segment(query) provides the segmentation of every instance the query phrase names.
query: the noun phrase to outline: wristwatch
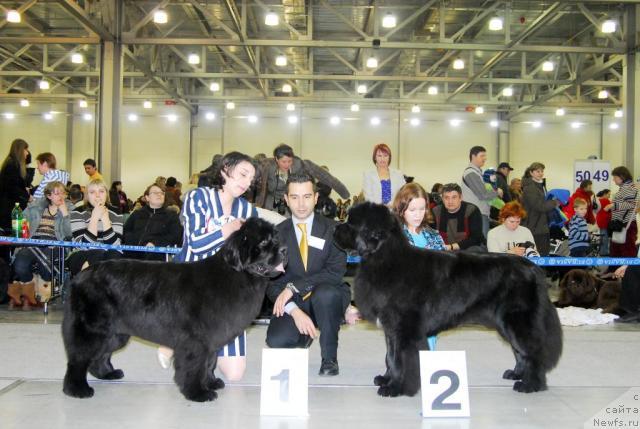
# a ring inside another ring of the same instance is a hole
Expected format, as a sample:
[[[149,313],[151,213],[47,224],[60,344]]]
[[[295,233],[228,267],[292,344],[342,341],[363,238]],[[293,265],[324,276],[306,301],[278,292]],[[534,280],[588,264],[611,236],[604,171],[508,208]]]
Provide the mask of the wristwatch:
[[[299,290],[294,286],[293,282],[290,282],[285,285],[285,288],[290,290],[291,292],[295,294],[299,294]]]

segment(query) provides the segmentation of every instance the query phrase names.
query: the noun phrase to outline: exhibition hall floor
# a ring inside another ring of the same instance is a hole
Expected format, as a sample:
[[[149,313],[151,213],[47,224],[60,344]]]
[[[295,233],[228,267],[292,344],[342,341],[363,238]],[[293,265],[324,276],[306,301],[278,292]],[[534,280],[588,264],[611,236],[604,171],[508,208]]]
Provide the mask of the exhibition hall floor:
[[[634,386],[640,386],[640,324],[564,327],[564,352],[558,367],[548,375],[549,391],[522,395],[511,390],[512,382],[501,379],[502,371],[513,366],[513,358],[509,348],[493,332],[482,329],[466,328],[445,333],[439,337],[438,350],[466,350],[471,418],[422,419],[420,397],[380,398],[370,380],[383,370],[385,349],[382,332],[368,323],[343,327],[340,336],[339,357],[340,375],[328,378],[317,376],[320,360],[317,340],[309,350],[309,417],[260,417],[260,351],[264,346],[266,326],[253,326],[248,331],[248,368],[242,383],[231,383],[219,393],[218,401],[203,404],[186,401],[172,382],[173,371],[161,369],[156,360],[154,347],[136,339],[113,358],[114,366],[124,370],[125,378],[118,382],[89,381],[96,391],[93,398],[80,400],[65,396],[61,390],[66,361],[60,333],[61,310],[54,305],[47,319],[41,312],[9,312],[4,305],[0,307],[0,423],[1,429],[58,428],[119,428],[272,428],[276,429],[319,428],[493,428],[583,428],[586,423],[593,425],[593,417]],[[609,413],[610,421],[621,416]],[[631,423],[631,427],[640,427],[640,423]]]

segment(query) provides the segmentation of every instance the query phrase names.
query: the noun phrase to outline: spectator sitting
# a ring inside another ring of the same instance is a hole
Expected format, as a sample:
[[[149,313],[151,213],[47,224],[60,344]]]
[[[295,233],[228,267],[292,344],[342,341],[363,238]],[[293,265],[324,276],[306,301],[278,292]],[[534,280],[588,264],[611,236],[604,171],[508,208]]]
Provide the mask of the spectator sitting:
[[[73,209],[73,205],[65,199],[66,191],[62,182],[55,181],[47,183],[43,191],[43,198],[34,200],[24,212],[24,217],[29,223],[31,230],[31,238],[47,240],[68,240],[71,236],[70,213]],[[28,284],[34,281],[33,269],[35,265],[41,278],[48,283],[52,277],[52,267],[56,272],[59,266],[58,249],[53,247],[34,246],[21,248],[15,253],[13,265],[16,281]],[[29,309],[29,301],[24,301],[23,309]]]
[[[122,189],[122,181],[114,181],[111,186],[109,193],[109,198],[110,204],[115,210],[119,214],[126,214],[130,212],[130,202],[127,197],[126,193]]]
[[[573,208],[574,214],[570,220],[569,225],[569,242],[570,256],[575,257],[583,257],[587,256],[590,244],[590,240],[587,223],[585,217],[587,215],[588,205],[588,201],[581,198],[575,198],[573,202]]]
[[[443,203],[437,206],[433,210],[436,228],[445,242],[445,249],[452,251],[462,250],[475,251],[486,251],[485,240],[482,230],[482,218],[479,209],[473,204],[462,201],[462,191],[460,186],[455,183],[444,184],[442,197]]]
[[[390,167],[392,157],[390,148],[384,142],[374,146],[372,158],[375,168],[364,173],[363,178],[363,191],[365,200],[380,204],[391,205],[395,196],[398,191],[405,183],[405,179],[403,175],[400,171]]]
[[[526,213],[521,204],[516,201],[512,201],[504,205],[499,214],[500,225],[490,230],[488,234],[487,245],[489,252],[500,253],[508,253],[520,256],[530,256],[537,255],[533,235],[529,229],[520,225],[522,219],[526,217]]]
[[[69,188],[69,192],[68,196],[70,201],[73,205],[73,209],[80,207],[84,204],[84,194],[79,184],[72,184]]]
[[[568,202],[563,209],[564,212],[570,220],[574,214],[574,201],[578,198],[582,198],[587,204],[587,211],[584,218],[588,224],[595,224],[596,220],[593,211],[592,196],[593,198],[592,184],[592,180],[583,180],[580,184],[578,189],[572,194]]]
[[[158,185],[152,184],[144,191],[144,198],[147,203],[144,207],[134,211],[124,224],[124,243],[129,245],[157,247],[170,246],[181,246],[183,230],[178,215],[174,212],[165,208],[165,193]],[[127,252],[127,257],[151,260],[165,260],[165,255],[157,253]]]
[[[61,182],[64,186],[69,179],[69,173],[63,170],[57,170],[56,167],[57,162],[55,157],[52,153],[47,152],[39,154],[36,158],[38,172],[44,177],[36,189],[33,195],[35,199],[44,198],[44,190],[48,183],[55,181]]]
[[[123,217],[108,206],[108,190],[106,184],[101,180],[93,180],[87,186],[87,203],[82,207],[78,208],[71,212],[70,218],[73,241],[85,243],[95,243],[115,245],[120,245],[123,231]],[[94,249],[77,249],[67,259],[72,276],[89,266],[104,260],[120,258],[122,253],[114,250]]]
[[[166,186],[164,190],[165,192],[165,206],[176,206],[180,209],[182,205],[180,197],[181,193],[177,186],[178,183],[175,177],[169,177],[166,182]]]

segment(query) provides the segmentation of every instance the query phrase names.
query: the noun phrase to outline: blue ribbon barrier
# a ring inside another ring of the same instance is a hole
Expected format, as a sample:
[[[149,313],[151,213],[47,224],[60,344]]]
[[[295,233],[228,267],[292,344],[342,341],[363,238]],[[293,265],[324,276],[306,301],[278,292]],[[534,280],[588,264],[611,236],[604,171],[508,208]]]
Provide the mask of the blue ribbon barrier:
[[[534,263],[540,266],[608,266],[629,265],[640,265],[640,258],[606,257],[531,257],[530,260]],[[350,255],[347,258],[347,263],[356,264],[361,261],[361,257]]]
[[[97,243],[90,243],[52,240],[30,239],[18,238],[14,237],[0,236],[0,244],[9,243],[16,244],[20,244],[32,246],[49,246],[75,248],[88,249],[98,249],[122,251],[147,252],[150,253],[175,254],[179,253],[180,248],[172,247],[151,247],[143,246],[121,245],[113,245]]]

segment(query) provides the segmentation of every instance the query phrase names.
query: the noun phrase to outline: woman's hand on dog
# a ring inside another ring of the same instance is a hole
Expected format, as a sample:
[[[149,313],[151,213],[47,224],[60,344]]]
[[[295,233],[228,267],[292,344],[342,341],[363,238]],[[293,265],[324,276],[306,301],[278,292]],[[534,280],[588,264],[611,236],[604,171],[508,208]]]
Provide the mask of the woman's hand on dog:
[[[295,308],[290,314],[294,320],[295,325],[301,334],[310,336],[310,337],[315,339],[318,335],[314,324],[310,317],[299,308]]]
[[[238,230],[239,230],[243,223],[244,223],[243,220],[239,219],[234,219],[234,220],[222,226],[222,236],[226,239],[233,233]]]
[[[628,266],[627,265],[623,265],[616,269],[614,273],[614,277],[619,279],[624,277],[626,270]]]
[[[285,288],[279,295],[276,300],[274,304],[273,314],[277,317],[281,317],[285,312],[284,308],[287,303],[291,298],[293,296],[293,292],[289,289]]]

